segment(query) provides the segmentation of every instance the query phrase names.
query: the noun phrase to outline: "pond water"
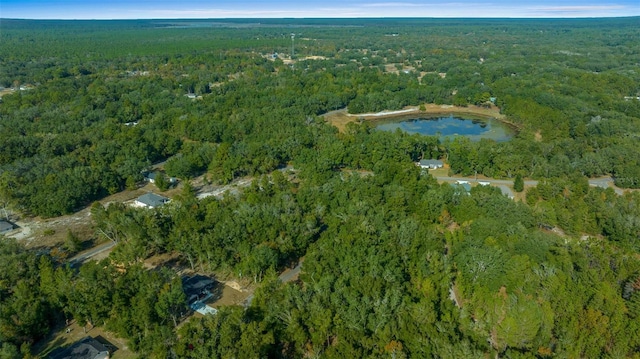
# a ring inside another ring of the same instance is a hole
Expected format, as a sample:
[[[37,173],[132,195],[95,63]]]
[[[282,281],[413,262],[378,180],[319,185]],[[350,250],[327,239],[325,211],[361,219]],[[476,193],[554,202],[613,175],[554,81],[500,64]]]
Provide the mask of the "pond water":
[[[474,119],[462,118],[451,115],[449,116],[428,118],[424,117],[418,118],[402,118],[390,120],[382,120],[376,123],[376,128],[385,131],[393,131],[399,129],[410,134],[417,134],[433,136],[438,136],[442,138],[452,138],[458,136],[463,136],[468,138],[473,141],[478,141],[483,138],[492,139],[498,142],[504,142],[510,140],[515,134],[514,130],[506,124],[494,119]]]

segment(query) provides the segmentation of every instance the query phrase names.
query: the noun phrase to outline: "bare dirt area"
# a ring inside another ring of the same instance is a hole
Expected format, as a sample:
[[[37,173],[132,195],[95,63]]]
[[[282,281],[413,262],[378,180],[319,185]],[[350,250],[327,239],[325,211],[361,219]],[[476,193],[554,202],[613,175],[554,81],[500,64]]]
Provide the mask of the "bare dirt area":
[[[4,95],[13,93],[15,91],[12,89],[2,89],[4,90],[0,90],[0,98]]]
[[[534,135],[534,137],[537,142],[541,142],[543,138],[541,132],[541,130],[537,130]]]
[[[244,301],[252,292],[247,290],[239,290],[223,283],[219,282],[220,290],[218,295],[213,297],[207,304],[215,308],[218,308],[223,306],[238,305]]]
[[[357,123],[361,121],[388,119],[413,115],[468,115],[489,118],[493,118],[504,121],[505,117],[497,106],[485,107],[471,105],[463,107],[448,105],[424,104],[424,112],[417,106],[410,106],[401,110],[393,111],[385,111],[377,113],[353,114],[349,114],[346,108],[339,110],[329,112],[323,115],[326,121],[339,129],[343,133],[347,124],[353,122]]]

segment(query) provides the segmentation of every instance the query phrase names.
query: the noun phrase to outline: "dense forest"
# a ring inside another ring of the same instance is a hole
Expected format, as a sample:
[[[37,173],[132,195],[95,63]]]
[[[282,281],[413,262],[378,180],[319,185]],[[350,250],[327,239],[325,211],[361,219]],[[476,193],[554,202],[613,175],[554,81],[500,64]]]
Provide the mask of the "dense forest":
[[[125,339],[141,358],[314,357],[470,358],[479,357],[536,358],[640,358],[640,191],[616,192],[588,186],[589,177],[611,176],[619,188],[640,189],[640,30],[637,18],[575,20],[457,20],[413,19],[332,20],[46,21],[2,20],[0,39],[0,84],[4,89],[0,104],[0,198],[2,206],[30,216],[55,217],[89,206],[97,237],[118,243],[108,259],[74,268],[42,251],[32,251],[10,238],[0,240],[0,358],[31,358],[31,346],[66,318],[101,326]],[[325,122],[321,114],[346,107],[353,114],[397,109],[428,103],[462,106],[486,104],[492,97],[518,134],[509,142],[454,140],[377,130],[368,123],[351,123],[343,133]],[[213,316],[184,317],[187,307],[179,274],[167,267],[149,271],[143,262],[154,254],[178,254],[185,268],[207,274],[231,276],[257,285],[251,307],[228,306]],[[182,179],[179,192],[168,205],[150,210],[113,203],[106,207],[93,201],[136,187],[152,164],[163,161],[166,174]],[[436,180],[413,163],[423,158],[444,158],[453,174],[540,180],[517,202],[492,187],[474,187],[470,193]],[[189,180],[201,175],[221,185],[242,177],[253,179],[239,194],[198,199]],[[304,258],[300,280],[282,284],[275,274]],[[294,54],[290,34],[295,32]]]

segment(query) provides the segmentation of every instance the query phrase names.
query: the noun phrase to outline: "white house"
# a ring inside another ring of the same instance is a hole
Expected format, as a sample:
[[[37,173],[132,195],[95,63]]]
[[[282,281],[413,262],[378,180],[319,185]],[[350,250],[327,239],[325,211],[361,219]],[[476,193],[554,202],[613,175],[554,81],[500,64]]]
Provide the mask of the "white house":
[[[440,160],[431,159],[427,160],[423,159],[418,162],[419,166],[424,169],[435,169],[442,168],[444,165],[442,161]]]
[[[150,183],[155,183],[156,176],[155,172],[149,172],[144,174],[145,181],[149,182]]]
[[[142,195],[135,200],[133,204],[134,207],[155,208],[164,205],[171,200],[167,198],[153,193],[147,193]]]

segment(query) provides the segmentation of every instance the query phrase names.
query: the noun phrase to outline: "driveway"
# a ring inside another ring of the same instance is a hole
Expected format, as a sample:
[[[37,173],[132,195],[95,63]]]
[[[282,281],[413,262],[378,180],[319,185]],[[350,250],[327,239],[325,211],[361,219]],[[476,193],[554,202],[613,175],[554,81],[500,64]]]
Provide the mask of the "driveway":
[[[288,269],[283,272],[279,276],[280,281],[284,283],[290,282],[297,279],[301,271],[301,266],[303,262],[302,258],[297,265],[297,266],[292,269]],[[245,308],[250,306],[254,295],[252,294],[248,296],[242,304]]]

